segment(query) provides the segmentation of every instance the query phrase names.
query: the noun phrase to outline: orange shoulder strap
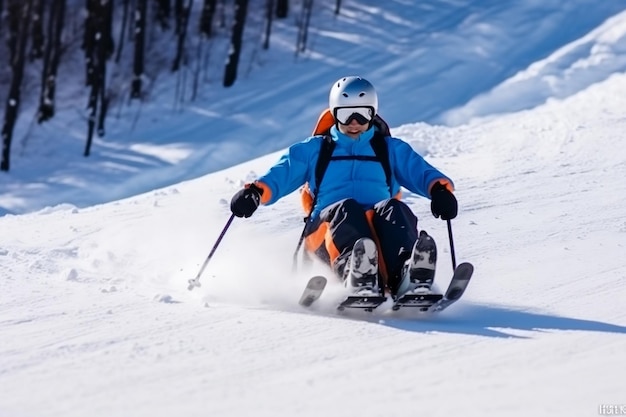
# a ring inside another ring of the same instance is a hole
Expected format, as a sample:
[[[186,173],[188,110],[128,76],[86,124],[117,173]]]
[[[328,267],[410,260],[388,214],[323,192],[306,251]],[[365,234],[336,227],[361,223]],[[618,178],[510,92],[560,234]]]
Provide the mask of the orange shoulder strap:
[[[335,123],[334,118],[329,109],[325,109],[320,115],[312,133],[313,136],[318,135],[324,135],[329,134],[330,129]]]

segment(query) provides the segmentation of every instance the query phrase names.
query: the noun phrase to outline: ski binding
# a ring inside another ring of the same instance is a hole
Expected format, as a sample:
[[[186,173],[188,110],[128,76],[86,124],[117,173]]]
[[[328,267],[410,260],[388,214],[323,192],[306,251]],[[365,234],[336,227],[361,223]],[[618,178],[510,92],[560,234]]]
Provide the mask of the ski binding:
[[[342,311],[348,308],[363,309],[364,311],[371,312],[376,308],[387,300],[387,298],[383,296],[349,296],[337,306],[338,311]]]
[[[461,263],[455,268],[452,279],[445,293],[446,294],[406,294],[398,298],[394,303],[392,310],[396,311],[404,307],[418,308],[420,312],[441,312],[460,299],[464,293],[468,285],[473,273],[473,265],[469,263]]]

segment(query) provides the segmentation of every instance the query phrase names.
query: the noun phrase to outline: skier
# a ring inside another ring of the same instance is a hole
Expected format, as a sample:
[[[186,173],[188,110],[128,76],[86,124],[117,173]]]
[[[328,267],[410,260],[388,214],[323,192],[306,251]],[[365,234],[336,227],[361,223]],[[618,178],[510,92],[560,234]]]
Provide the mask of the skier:
[[[404,141],[391,136],[387,125],[378,114],[378,98],[374,86],[368,81],[355,75],[340,79],[332,85],[329,96],[329,113],[319,119],[331,120],[329,136],[315,135],[293,145],[268,172],[236,193],[231,200],[231,212],[238,217],[250,217],[260,204],[269,205],[303,186],[303,203],[308,215],[304,235],[305,249],[316,255],[330,266],[351,294],[365,296],[380,295],[387,288],[395,299],[406,293],[429,293],[435,275],[436,247],[434,240],[423,230],[418,234],[417,217],[405,203],[400,200],[400,187],[430,199],[432,215],[445,220],[456,218],[458,208],[451,179],[429,164]],[[332,140],[334,148],[321,182],[317,162],[322,156],[323,140]],[[386,150],[382,155],[373,148],[377,138]]]

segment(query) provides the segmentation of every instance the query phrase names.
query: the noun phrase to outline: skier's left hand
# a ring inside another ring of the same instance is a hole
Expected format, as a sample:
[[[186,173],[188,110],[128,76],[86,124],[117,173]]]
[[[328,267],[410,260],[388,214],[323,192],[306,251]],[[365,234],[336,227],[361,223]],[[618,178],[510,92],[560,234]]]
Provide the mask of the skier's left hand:
[[[455,218],[458,212],[458,203],[455,196],[445,186],[438,182],[431,187],[431,211],[435,218],[441,217],[442,220],[449,220]]]

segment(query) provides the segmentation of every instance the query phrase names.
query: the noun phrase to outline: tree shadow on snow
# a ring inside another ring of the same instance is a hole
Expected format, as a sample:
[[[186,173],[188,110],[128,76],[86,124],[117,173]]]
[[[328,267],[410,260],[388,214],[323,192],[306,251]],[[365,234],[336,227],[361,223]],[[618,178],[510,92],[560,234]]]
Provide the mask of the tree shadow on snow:
[[[571,331],[589,331],[609,333],[626,334],[626,327],[605,322],[566,317],[495,306],[475,305],[466,304],[434,316],[425,316],[418,318],[408,312],[400,311],[401,316],[393,317],[388,316],[376,318],[379,324],[408,331],[419,332],[429,332],[463,334],[491,337],[516,338],[529,338],[533,336],[518,334],[524,331],[533,332],[550,330]]]

